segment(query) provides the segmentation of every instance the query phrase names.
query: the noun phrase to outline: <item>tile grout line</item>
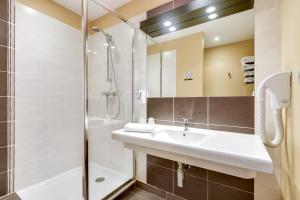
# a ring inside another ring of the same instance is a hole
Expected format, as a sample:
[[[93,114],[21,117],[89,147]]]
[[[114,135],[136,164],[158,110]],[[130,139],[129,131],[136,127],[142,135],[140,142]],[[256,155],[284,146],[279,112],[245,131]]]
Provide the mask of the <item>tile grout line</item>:
[[[140,188],[136,187],[137,189],[148,193],[158,198],[163,200],[163,198],[153,193],[147,191]],[[165,193],[167,192],[163,190]],[[139,196],[141,196],[140,194]],[[158,187],[158,189],[159,189],[159,188]],[[161,190],[161,189],[160,188],[160,190]]]
[[[174,120],[175,122],[175,104],[174,106],[175,102],[175,98],[172,98],[173,103],[172,108],[173,112],[172,113],[173,115],[172,116],[173,126],[175,124]]]
[[[152,165],[163,168],[169,170],[174,171],[174,170],[160,165],[153,163],[149,161],[150,162],[146,162],[151,165]]]
[[[10,169],[2,172],[0,172],[0,175],[4,175],[3,174],[16,171],[15,169]]]
[[[172,170],[173,168],[172,173],[172,193],[174,193],[175,189],[175,185],[174,182],[175,184],[174,174],[173,169],[174,171],[174,163],[176,162],[172,161]],[[167,196],[166,197],[167,199]]]
[[[207,186],[207,192],[206,190],[207,194],[207,200],[209,200],[209,185],[208,176],[209,170],[206,170],[206,174],[207,184],[206,182]]]
[[[179,196],[173,193],[167,192],[165,193],[170,194],[176,197],[181,200],[187,200],[187,199]],[[167,200],[168,200],[168,199],[167,198]]]
[[[176,172],[178,170],[168,168],[160,165],[149,162],[148,163],[148,164],[156,166],[164,169],[169,170],[173,172]],[[206,178],[202,178],[197,176],[186,173],[186,175],[191,177],[199,179],[204,181],[208,181],[207,180]],[[205,168],[200,168],[203,169]],[[175,160],[174,162],[176,162]],[[207,170],[206,168],[205,170]]]
[[[240,126],[236,126],[221,124],[216,124],[202,123],[192,122],[189,124],[200,125],[211,125],[221,127],[227,127],[234,128],[249,129],[255,129],[254,127]],[[183,123],[179,121],[175,121],[163,120],[155,119],[156,121],[161,122],[168,122],[173,123],[171,122],[177,123],[175,122],[179,123]]]
[[[209,119],[209,97],[207,97],[207,129],[209,129],[209,122],[210,124]]]
[[[189,174],[186,174],[186,175],[194,178],[199,179],[203,181],[207,181],[207,185],[210,182],[226,187],[237,190],[248,193],[253,194],[254,194],[254,193],[241,189],[231,186],[226,185],[224,184],[209,180],[208,175],[208,170],[206,169],[207,170],[206,179],[204,178],[200,178],[200,177]],[[149,164],[154,165],[158,167],[160,167],[171,171],[176,172],[176,170],[171,170],[173,169],[168,168],[149,162]],[[164,191],[163,189],[157,188],[159,189]],[[174,180],[174,175],[173,178]],[[167,192],[166,190],[165,192]],[[174,185],[174,182],[173,183]],[[173,192],[174,194],[174,191]]]
[[[162,192],[167,193],[166,191],[155,186],[151,185],[147,183],[142,183],[145,185],[151,188],[153,188]],[[139,186],[134,187],[140,190],[145,191],[149,193],[154,195],[155,196],[161,198],[159,199],[163,199],[163,198],[151,192],[138,187]]]
[[[11,47],[3,45],[0,45],[0,47],[10,49],[15,50],[15,47]]]
[[[7,24],[15,26],[15,23],[9,22],[5,20],[1,19],[0,18],[0,22],[7,23]]]
[[[229,188],[243,192],[251,194],[255,195],[254,194],[254,192],[251,192],[241,189],[231,186],[230,186],[220,183],[212,181],[207,181],[218,185],[219,185]]]
[[[23,73],[12,71],[0,70],[0,73],[7,73],[11,75],[15,75],[17,77],[35,77],[39,78],[56,79],[72,81],[78,81],[76,77],[75,77],[76,75],[72,77],[66,77],[68,78],[61,76],[49,76],[42,74],[35,74],[27,73]]]

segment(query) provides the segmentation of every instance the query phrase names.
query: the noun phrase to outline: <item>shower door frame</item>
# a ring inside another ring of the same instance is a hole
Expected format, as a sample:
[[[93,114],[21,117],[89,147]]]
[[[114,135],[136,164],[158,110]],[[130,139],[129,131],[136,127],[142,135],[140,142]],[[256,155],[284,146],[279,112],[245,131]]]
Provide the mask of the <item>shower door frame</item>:
[[[83,41],[83,61],[84,59],[83,67],[83,83],[84,89],[83,87],[84,93],[83,98],[84,106],[83,111],[84,109],[84,116],[83,149],[83,159],[82,184],[83,200],[89,200],[89,163],[88,152],[89,143],[88,136],[88,99],[88,0],[81,0],[81,11],[82,15],[81,22]],[[137,31],[137,27],[131,23],[125,18],[109,8],[105,5],[94,0],[89,0],[91,1],[108,11],[108,12],[127,24],[133,31],[132,50],[131,52],[132,56],[132,97],[131,101],[132,107],[132,111],[131,115],[132,117],[131,121],[134,121],[135,116],[134,113],[134,92],[135,86],[134,82],[135,62],[135,55]],[[132,163],[133,167],[133,177],[106,196],[102,199],[114,199],[132,186],[136,181],[136,155],[134,149],[132,153],[133,157]]]

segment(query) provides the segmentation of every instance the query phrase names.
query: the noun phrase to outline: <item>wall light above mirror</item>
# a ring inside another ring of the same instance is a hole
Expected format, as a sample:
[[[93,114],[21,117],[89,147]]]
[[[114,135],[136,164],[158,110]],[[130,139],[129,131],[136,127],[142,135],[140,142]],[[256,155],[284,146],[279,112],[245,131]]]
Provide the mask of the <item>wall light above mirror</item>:
[[[188,97],[211,96],[252,96],[254,88],[254,18],[253,1],[245,0],[204,0],[186,0],[186,4],[168,10],[164,12],[157,8],[157,15],[155,15],[155,10],[150,11],[151,17],[141,23],[141,27],[148,35],[147,60],[147,87],[148,97]],[[208,17],[213,14],[214,16]]]

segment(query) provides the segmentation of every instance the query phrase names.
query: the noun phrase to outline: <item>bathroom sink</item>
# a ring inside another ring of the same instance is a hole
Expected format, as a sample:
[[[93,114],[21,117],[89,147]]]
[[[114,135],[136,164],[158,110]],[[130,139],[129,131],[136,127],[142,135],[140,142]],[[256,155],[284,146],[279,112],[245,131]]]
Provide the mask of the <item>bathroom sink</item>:
[[[156,125],[155,129],[153,133],[132,132],[127,132],[122,129],[118,130],[112,132],[112,139],[121,141],[126,148],[140,152],[153,155],[164,158],[200,167],[243,178],[254,178],[257,172],[272,173],[273,169],[272,161],[266,149],[261,140],[257,135],[253,135],[238,133],[220,131],[194,128],[189,128],[189,131],[184,131],[184,127],[160,125]]]
[[[203,140],[205,137],[205,135],[200,133],[198,133],[191,131],[187,131],[173,130],[168,129],[160,131],[156,132],[154,137],[155,138],[162,141],[167,141],[179,144],[186,145],[195,146],[200,145]]]

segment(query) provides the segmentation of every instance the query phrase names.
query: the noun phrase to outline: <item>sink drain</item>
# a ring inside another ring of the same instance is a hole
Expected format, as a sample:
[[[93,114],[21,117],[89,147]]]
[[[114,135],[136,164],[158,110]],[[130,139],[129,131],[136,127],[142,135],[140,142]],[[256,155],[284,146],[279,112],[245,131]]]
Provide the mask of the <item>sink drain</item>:
[[[96,183],[100,183],[105,181],[105,178],[103,177],[98,177],[100,178],[96,178],[95,181]]]

